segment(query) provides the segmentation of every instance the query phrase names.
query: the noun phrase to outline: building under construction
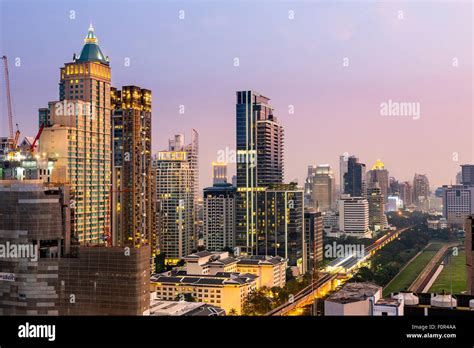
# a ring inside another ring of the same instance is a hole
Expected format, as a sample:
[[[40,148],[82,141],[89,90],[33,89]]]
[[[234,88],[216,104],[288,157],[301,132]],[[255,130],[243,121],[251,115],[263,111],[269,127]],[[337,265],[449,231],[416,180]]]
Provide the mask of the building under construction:
[[[0,315],[142,315],[148,312],[150,299],[149,290],[149,247],[133,248],[94,246],[89,247],[79,246],[78,240],[71,234],[70,223],[70,200],[68,187],[63,185],[45,184],[40,181],[24,181],[0,180],[0,261]]]

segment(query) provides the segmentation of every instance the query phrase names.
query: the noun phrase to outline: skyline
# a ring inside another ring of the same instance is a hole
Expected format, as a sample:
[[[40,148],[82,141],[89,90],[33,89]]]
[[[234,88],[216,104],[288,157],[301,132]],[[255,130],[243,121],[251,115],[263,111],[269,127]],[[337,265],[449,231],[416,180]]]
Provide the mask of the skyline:
[[[278,119],[285,129],[285,182],[297,178],[300,186],[304,183],[308,165],[329,163],[337,178],[339,156],[345,152],[356,156],[369,168],[380,157],[391,175],[402,181],[411,181],[415,172],[427,174],[432,188],[453,182],[461,164],[473,162],[472,130],[472,55],[468,21],[470,3],[430,4],[430,13],[423,15],[424,4],[354,4],[298,3],[254,4],[233,2],[229,4],[201,2],[197,5],[178,2],[139,3],[131,9],[120,2],[111,10],[114,15],[140,13],[140,27],[130,17],[130,26],[108,26],[103,14],[108,10],[105,3],[47,2],[55,6],[25,2],[4,1],[1,5],[2,24],[1,51],[9,57],[14,108],[14,123],[18,123],[23,136],[37,133],[37,111],[48,100],[56,100],[59,69],[65,61],[70,61],[73,53],[79,53],[89,22],[94,25],[102,50],[110,59],[113,87],[135,84],[153,91],[153,154],[163,149],[174,134],[185,132],[188,143],[192,127],[200,133],[200,188],[211,186],[212,164],[220,150],[235,149],[235,93],[239,90],[254,90],[268,97]],[[403,117],[384,118],[380,113],[380,104],[391,101],[420,102],[421,116],[419,120]],[[1,112],[0,135],[6,135],[6,107],[3,92],[0,101]],[[271,13],[268,26],[261,26],[263,13]],[[401,5],[404,12],[404,20],[396,18]],[[315,33],[313,38],[301,38],[301,33]],[[230,165],[228,179],[235,173],[235,165]],[[452,67],[453,56],[458,58],[459,67]],[[245,15],[248,26],[238,27]],[[17,56],[22,60],[20,68],[14,65]],[[349,58],[349,67],[342,66],[344,57]],[[179,114],[180,105],[185,105],[185,114]],[[360,7],[355,15],[349,13],[354,7]],[[458,152],[458,162],[452,160],[454,152]],[[308,30],[314,23],[321,24],[314,30]],[[186,19],[178,19],[182,8]],[[129,68],[124,64],[127,57],[131,59]],[[70,19],[70,10],[75,11],[75,19]],[[289,10],[294,11],[294,19],[289,19]],[[397,54],[397,45],[401,45],[402,55]],[[451,115],[453,122],[447,122],[445,115]],[[233,67],[236,56],[241,65]],[[454,13],[459,20],[448,20]],[[418,40],[411,39],[413,33],[418,34]],[[252,37],[256,27],[260,35]],[[288,113],[292,104],[296,113]],[[147,20],[152,12],[157,18]],[[381,50],[372,54],[371,47]],[[211,51],[220,44],[219,51]],[[423,82],[430,79],[430,87]],[[62,28],[59,33],[51,28]],[[438,25],[444,20],[447,26]]]

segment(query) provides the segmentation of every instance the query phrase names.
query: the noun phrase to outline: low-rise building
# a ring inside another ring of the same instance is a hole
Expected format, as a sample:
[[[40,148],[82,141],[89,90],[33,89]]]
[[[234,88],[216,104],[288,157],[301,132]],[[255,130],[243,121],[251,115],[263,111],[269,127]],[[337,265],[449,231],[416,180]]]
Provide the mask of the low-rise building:
[[[239,258],[237,264],[237,271],[241,273],[249,273],[258,276],[257,281],[257,288],[264,287],[272,288],[273,287],[284,287],[286,283],[286,273],[287,263],[284,258],[277,256],[249,256],[251,257]]]
[[[373,314],[374,305],[382,298],[382,287],[372,283],[366,282],[361,283],[347,283],[338,291],[330,295],[324,302],[324,312],[325,316],[345,316],[350,315],[369,316]]]
[[[188,294],[200,302],[213,305],[222,308],[228,313],[241,314],[244,302],[251,291],[257,290],[257,275],[228,272],[220,272],[213,275],[197,275],[189,274],[185,271],[169,271],[167,272],[153,275],[150,280],[151,284],[151,292],[156,291],[157,298],[170,301],[176,300],[181,294],[185,295]]]
[[[203,251],[189,255],[185,258],[186,264],[185,270],[187,274],[198,275],[214,275],[218,273],[227,272],[248,273],[258,276],[257,283],[257,289],[263,286],[270,287],[283,287],[286,283],[286,276],[287,260],[279,256],[263,256],[259,255],[238,257],[238,258],[231,257],[228,252],[213,252]]]

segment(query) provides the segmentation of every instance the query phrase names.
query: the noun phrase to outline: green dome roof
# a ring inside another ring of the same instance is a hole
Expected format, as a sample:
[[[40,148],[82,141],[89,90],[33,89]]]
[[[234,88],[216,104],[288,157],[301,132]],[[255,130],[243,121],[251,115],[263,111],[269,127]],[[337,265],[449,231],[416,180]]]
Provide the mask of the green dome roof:
[[[98,45],[98,40],[94,33],[94,29],[91,24],[89,28],[87,37],[84,40],[85,44],[81,52],[80,56],[76,60],[76,62],[80,62],[93,61],[100,62],[104,64],[109,65],[108,57],[105,57]]]

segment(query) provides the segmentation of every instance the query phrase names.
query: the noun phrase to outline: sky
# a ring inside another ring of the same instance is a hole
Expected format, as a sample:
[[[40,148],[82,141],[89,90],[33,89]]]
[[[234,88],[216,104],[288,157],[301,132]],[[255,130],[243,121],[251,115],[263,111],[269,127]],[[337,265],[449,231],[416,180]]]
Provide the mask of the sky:
[[[304,182],[308,164],[331,164],[337,179],[339,174],[339,156],[344,153],[357,156],[369,169],[379,157],[391,175],[402,181],[413,179],[414,173],[427,174],[433,189],[440,185],[453,183],[460,164],[474,163],[472,98],[473,8],[471,1],[242,1],[115,1],[44,1],[0,0],[0,55],[8,55],[14,108],[14,123],[18,123],[23,135],[35,135],[38,129],[37,109],[58,98],[59,68],[81,51],[89,24],[93,24],[101,49],[110,59],[113,86],[135,85],[152,90],[153,113],[152,146],[154,151],[165,149],[169,138],[178,133],[185,133],[187,142],[191,140],[191,129],[196,128],[200,137],[200,188],[210,186],[212,182],[211,162],[217,160],[221,152],[235,149],[235,95],[237,90],[254,90],[268,97],[278,119],[285,129],[285,182],[297,179],[301,186]],[[0,89],[0,135],[8,135],[3,74]],[[404,116],[397,114],[396,108],[403,105],[411,107]],[[236,169],[232,163],[229,167],[229,180]],[[388,115],[382,111],[384,105],[390,105]]]

